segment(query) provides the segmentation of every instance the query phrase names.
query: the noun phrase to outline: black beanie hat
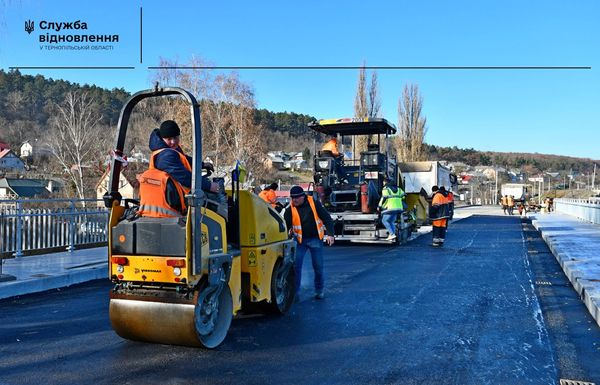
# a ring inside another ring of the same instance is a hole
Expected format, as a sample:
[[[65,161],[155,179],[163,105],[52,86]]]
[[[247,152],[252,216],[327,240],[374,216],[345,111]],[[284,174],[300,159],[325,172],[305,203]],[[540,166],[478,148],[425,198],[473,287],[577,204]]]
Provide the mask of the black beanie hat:
[[[277,190],[279,186],[278,185],[278,184],[274,182],[275,183],[272,183],[267,187],[272,190]]]
[[[295,185],[297,186],[293,186],[290,191],[290,197],[295,198],[295,197],[299,197],[305,195],[303,188],[301,186]]]
[[[180,129],[176,122],[172,120],[165,120],[167,121],[162,122],[159,129],[160,134],[161,138],[170,138],[175,137],[180,135]]]

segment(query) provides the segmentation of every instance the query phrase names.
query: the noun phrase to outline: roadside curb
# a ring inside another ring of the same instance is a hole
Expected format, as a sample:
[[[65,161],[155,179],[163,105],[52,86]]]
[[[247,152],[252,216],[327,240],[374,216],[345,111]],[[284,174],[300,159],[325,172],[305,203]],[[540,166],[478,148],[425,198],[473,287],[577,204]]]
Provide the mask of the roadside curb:
[[[564,241],[564,236],[562,243],[559,239],[562,237],[557,237],[557,232],[556,227],[549,226],[542,221],[532,218],[532,225],[540,232],[543,239],[558,262],[577,293],[598,325],[600,327],[600,283],[597,278],[600,276],[600,266],[598,262],[598,257],[594,258],[594,254],[585,254],[577,247],[575,242]]]
[[[107,278],[108,262],[95,266],[86,268],[78,271],[74,271],[62,274],[44,277],[37,277],[33,279],[18,280],[3,283],[0,292],[0,299],[5,299],[29,294],[42,292],[54,289],[62,288],[77,284],[99,279]]]

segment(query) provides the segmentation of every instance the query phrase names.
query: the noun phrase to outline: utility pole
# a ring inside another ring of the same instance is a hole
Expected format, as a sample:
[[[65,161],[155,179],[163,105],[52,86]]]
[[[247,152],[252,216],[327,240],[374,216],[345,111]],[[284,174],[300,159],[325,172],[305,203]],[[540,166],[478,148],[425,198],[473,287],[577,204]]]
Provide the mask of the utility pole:
[[[473,189],[473,185],[471,182],[471,205],[475,204],[474,203]]]
[[[495,186],[493,202],[495,206],[496,205],[498,204],[497,200],[498,184],[498,169],[496,165],[495,170]]]
[[[592,181],[592,190],[596,189],[595,188],[595,183],[596,169],[596,165],[594,162],[594,167]]]

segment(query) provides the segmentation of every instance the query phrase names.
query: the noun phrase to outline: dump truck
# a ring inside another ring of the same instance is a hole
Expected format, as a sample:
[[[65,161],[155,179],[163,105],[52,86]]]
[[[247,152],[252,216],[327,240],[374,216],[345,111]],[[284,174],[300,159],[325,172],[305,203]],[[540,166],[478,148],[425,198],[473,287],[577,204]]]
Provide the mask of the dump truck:
[[[438,161],[422,161],[418,162],[400,162],[398,166],[401,172],[404,185],[406,189],[407,198],[406,199],[409,209],[414,210],[418,226],[429,223],[428,215],[430,202],[430,196],[434,185],[441,186],[445,186],[447,190],[457,192],[457,177],[453,174],[449,168],[443,165]]]
[[[501,196],[513,196],[516,201],[526,201],[531,198],[532,184],[512,183],[501,184]]]
[[[381,222],[377,209],[384,185],[384,179],[388,178],[402,188],[402,181],[395,157],[390,153],[388,137],[396,132],[395,126],[384,118],[341,118],[339,119],[323,119],[309,123],[309,128],[321,134],[338,137],[341,145],[340,153],[345,154],[344,159],[336,159],[328,152],[315,149],[313,166],[314,196],[320,200],[330,213],[334,222],[334,236],[336,240],[359,242],[400,243],[407,240],[414,229],[414,223],[412,212],[406,211],[397,218],[396,238],[392,241],[384,240],[390,235]],[[356,155],[356,139],[359,135],[366,138],[367,148]],[[344,162],[341,166],[345,174],[344,179],[337,176],[335,162]],[[347,146],[351,145],[351,151],[345,151]]]
[[[272,208],[251,192],[240,190],[240,169],[234,170],[231,175],[232,186],[220,194],[210,194],[201,190],[202,167],[202,137],[199,106],[194,96],[180,87],[157,87],[134,94],[124,105],[119,119],[113,160],[111,164],[108,193],[104,196],[104,203],[110,210],[108,233],[108,277],[114,283],[110,293],[109,315],[112,328],[123,338],[157,343],[214,348],[221,344],[226,337],[233,317],[245,308],[284,314],[292,305],[295,294],[295,278],[293,266],[296,246],[294,241],[289,239],[285,222]],[[188,211],[174,217],[162,218],[139,216],[139,200],[122,197],[119,191],[119,176],[125,164],[123,160],[125,139],[132,110],[141,101],[148,98],[168,98],[179,97],[190,106],[193,154],[191,191],[184,196]]]

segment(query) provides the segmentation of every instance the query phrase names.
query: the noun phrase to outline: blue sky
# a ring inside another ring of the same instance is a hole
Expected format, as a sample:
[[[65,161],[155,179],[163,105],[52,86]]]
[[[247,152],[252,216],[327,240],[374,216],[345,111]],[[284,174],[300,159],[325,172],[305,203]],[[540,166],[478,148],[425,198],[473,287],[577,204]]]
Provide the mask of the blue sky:
[[[128,1],[4,0],[0,6],[0,68],[31,66],[116,66],[135,67],[129,70],[21,70],[27,74],[36,74],[109,88],[118,87],[133,92],[150,86],[151,71],[147,67],[157,65],[160,57],[186,63],[193,54],[220,66],[358,66],[365,62],[369,66],[475,66],[592,67],[578,70],[378,70],[383,116],[397,124],[397,106],[404,84],[411,83],[419,85],[424,102],[424,113],[428,123],[427,142],[431,144],[507,152],[534,152],[600,159],[600,2],[593,0],[571,1],[480,1],[336,1]],[[254,87],[259,107],[275,111],[290,111],[326,118],[352,116],[358,70],[239,70],[240,78]],[[111,50],[51,51],[40,46],[39,35],[56,32],[39,30],[41,20],[60,22],[86,21],[88,30],[70,30],[75,33],[120,35]],[[143,11],[143,60],[140,64],[139,17],[141,7]],[[24,30],[24,20],[34,20],[37,28],[30,36]]]

